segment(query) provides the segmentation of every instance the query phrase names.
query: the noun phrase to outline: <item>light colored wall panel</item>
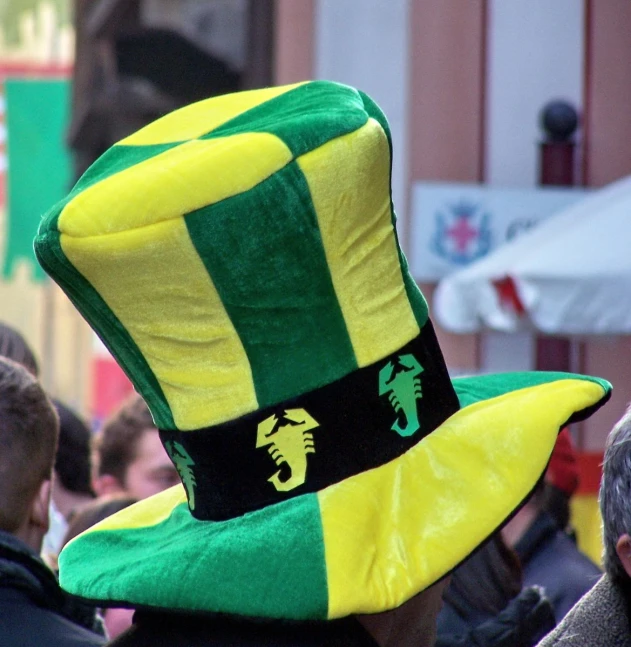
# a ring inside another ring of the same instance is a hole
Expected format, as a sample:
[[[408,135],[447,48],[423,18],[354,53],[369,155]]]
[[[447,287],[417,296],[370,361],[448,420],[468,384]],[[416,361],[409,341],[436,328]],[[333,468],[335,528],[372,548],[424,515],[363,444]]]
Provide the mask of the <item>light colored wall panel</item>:
[[[583,91],[584,3],[577,0],[528,0],[489,0],[488,27],[486,138],[486,181],[493,183],[520,186],[532,186],[538,182],[538,157],[537,144],[541,138],[538,120],[541,109],[550,100],[561,99],[570,100],[580,111]]]
[[[405,216],[407,205],[408,106],[409,29],[409,0],[317,0],[315,8],[316,27],[315,32],[315,78],[334,80],[352,85],[366,92],[375,99],[387,116],[391,127],[394,153],[393,174],[393,199],[399,219],[399,235],[405,240]]]

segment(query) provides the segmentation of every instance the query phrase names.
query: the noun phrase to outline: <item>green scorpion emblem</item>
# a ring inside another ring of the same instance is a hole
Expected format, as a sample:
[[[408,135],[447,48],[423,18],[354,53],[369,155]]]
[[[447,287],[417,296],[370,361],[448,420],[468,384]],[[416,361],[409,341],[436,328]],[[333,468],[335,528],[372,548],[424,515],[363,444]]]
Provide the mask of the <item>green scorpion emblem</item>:
[[[280,469],[268,479],[278,491],[289,491],[302,484],[306,481],[307,459],[307,454],[315,452],[313,434],[309,432],[320,425],[303,409],[288,409],[280,417],[274,414],[258,424],[256,449],[270,445],[268,451],[278,467],[285,462],[290,469],[290,476],[284,482],[280,477]]]
[[[417,401],[422,397],[421,384],[419,376],[424,370],[414,356],[410,354],[398,356],[394,362],[389,361],[379,373],[379,395],[388,395],[389,401],[399,416],[391,428],[402,437],[409,437],[418,431],[420,427],[417,408]],[[405,425],[401,426],[401,416]]]
[[[179,443],[175,441],[166,441],[165,446],[166,450],[175,466],[180,476],[186,491],[190,509],[195,510],[195,495],[196,481],[195,476],[192,470],[195,464],[193,460],[183,446]]]

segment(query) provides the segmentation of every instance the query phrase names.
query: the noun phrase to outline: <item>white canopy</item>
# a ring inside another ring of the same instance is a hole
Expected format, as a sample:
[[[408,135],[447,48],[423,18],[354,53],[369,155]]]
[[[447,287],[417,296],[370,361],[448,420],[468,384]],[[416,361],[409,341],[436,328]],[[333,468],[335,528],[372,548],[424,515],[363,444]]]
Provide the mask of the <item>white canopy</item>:
[[[550,334],[631,334],[631,175],[593,193],[545,221],[533,230],[504,245],[484,258],[442,280],[435,294],[434,311],[438,321],[447,329],[459,333],[475,332],[484,327],[505,332],[531,327]]]

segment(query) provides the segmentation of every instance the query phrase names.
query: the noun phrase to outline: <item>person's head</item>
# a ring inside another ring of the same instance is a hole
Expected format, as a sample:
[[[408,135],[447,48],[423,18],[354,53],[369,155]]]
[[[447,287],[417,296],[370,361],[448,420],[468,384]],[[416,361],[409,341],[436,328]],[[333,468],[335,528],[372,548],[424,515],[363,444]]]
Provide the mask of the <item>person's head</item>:
[[[6,357],[25,367],[31,374],[37,377],[39,374],[39,366],[33,351],[22,334],[12,327],[5,323],[0,322],[0,357]]]
[[[613,428],[607,440],[604,457],[602,477],[599,496],[600,508],[603,521],[604,567],[607,574],[614,580],[623,582],[631,579],[631,405]]]
[[[595,378],[571,379],[556,373],[486,375],[451,380],[424,301],[399,246],[391,197],[392,140],[386,116],[367,94],[335,82],[317,81],[209,99],[163,117],[103,156],[68,199],[53,207],[43,220],[34,246],[41,264],[70,293],[147,403],[164,444],[182,479],[182,485],[142,501],[72,541],[60,555],[61,582],[71,593],[140,606],[302,621],[333,620],[353,615],[377,615],[392,637],[411,616],[431,624],[440,603],[436,585],[500,526],[521,504],[545,470],[560,427],[571,419],[581,420],[606,401],[611,385]],[[155,585],[155,571],[168,574]]]
[[[117,494],[126,494],[139,500],[146,498],[179,483],[180,479],[160,440],[159,434],[147,405],[139,395],[133,393],[113,414],[105,423],[95,438],[94,449],[94,470],[93,487],[98,496]]]
[[[501,529],[502,540],[510,547],[515,547],[545,508],[546,496],[546,483],[544,478],[541,478],[533,489],[529,496],[521,507]]]
[[[60,430],[58,447],[55,459],[54,470],[55,478],[53,484],[52,498],[57,508],[66,519],[70,518],[73,512],[77,507],[90,501],[94,496],[91,484],[91,431],[83,420],[68,407],[58,400],[53,401],[60,419]]]
[[[580,476],[577,455],[571,435],[568,428],[564,428],[559,434],[545,477],[545,490],[543,507],[555,521],[560,529],[571,531],[569,527],[570,521],[570,501],[579,486]]]
[[[5,358],[0,358],[0,530],[16,535],[36,550],[40,549],[42,539],[48,527],[48,508],[51,478],[59,430],[59,423],[56,411],[37,380],[22,366]]]
[[[138,501],[130,496],[111,496],[97,499],[86,504],[74,514],[68,526],[62,545],[66,544],[84,531],[114,514]],[[108,637],[113,640],[131,625],[134,611],[130,609],[113,607],[100,610]]]

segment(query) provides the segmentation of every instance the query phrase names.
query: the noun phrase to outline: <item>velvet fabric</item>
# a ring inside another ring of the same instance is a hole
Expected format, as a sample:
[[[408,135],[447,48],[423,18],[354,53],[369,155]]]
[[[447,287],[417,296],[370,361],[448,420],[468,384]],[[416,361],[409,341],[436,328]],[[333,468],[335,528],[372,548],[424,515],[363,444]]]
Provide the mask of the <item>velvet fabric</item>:
[[[92,166],[67,197],[45,215],[34,243],[39,260],[97,332],[146,401],[184,484],[127,508],[74,539],[60,555],[60,582],[72,593],[107,605],[187,610],[303,620],[332,619],[393,609],[445,576],[519,507],[547,467],[559,428],[569,420],[583,419],[608,399],[611,385],[603,381],[565,374],[490,376],[451,381],[432,330],[427,305],[410,272],[398,242],[391,194],[392,142],[386,118],[371,98],[353,88],[324,80],[211,98],[175,111],[118,143]]]

